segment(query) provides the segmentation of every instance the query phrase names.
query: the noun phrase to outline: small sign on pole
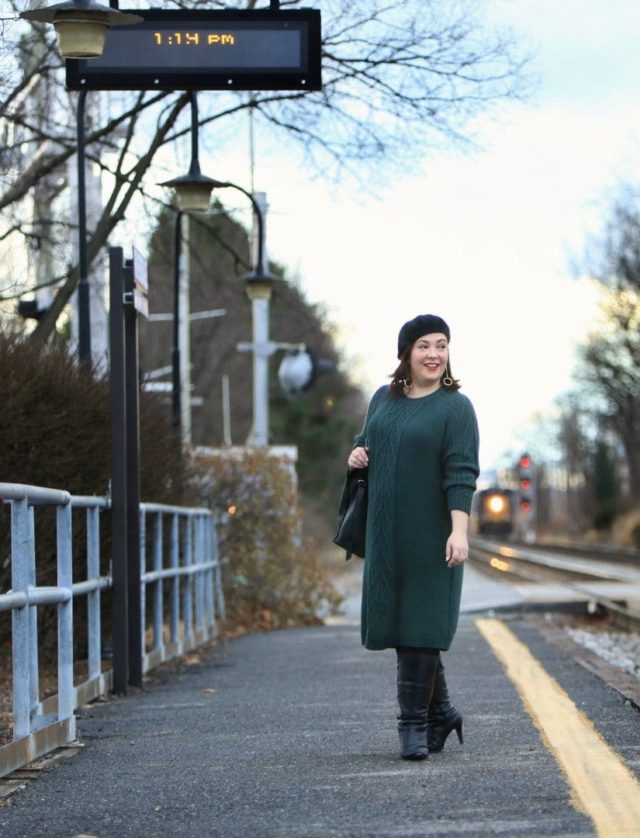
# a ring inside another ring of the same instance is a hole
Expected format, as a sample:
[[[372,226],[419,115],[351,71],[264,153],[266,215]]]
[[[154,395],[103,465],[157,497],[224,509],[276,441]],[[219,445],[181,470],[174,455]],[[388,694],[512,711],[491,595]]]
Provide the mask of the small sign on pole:
[[[133,305],[135,310],[145,318],[149,318],[148,295],[149,286],[148,281],[148,265],[146,259],[134,246],[133,251],[132,265],[133,287]]]

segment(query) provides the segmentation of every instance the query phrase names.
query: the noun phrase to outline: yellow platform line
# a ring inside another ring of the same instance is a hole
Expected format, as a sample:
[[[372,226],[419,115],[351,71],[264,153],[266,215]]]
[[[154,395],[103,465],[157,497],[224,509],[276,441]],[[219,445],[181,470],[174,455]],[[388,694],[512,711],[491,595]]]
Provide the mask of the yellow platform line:
[[[587,716],[577,708],[566,692],[504,623],[497,619],[481,618],[475,621],[477,627],[505,668],[507,674],[516,687],[527,711],[542,734],[543,740],[565,774],[573,792],[574,804],[591,818],[599,836],[640,836],[640,783],[618,755],[601,736]]]

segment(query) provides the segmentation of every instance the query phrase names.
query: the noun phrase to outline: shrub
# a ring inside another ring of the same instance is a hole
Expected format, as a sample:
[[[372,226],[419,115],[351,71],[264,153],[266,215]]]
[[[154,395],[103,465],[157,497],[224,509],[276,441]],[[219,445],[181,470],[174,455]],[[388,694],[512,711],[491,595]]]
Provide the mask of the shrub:
[[[35,485],[66,490],[73,494],[104,495],[108,492],[110,472],[110,441],[109,386],[107,376],[95,377],[82,369],[63,350],[50,350],[19,338],[0,335],[0,380],[3,386],[3,397],[0,401],[0,425],[3,429],[0,450],[0,481]],[[141,449],[141,493],[143,500],[176,503],[185,502],[188,479],[184,458],[163,404],[153,394],[141,393],[140,403]],[[51,509],[39,509],[36,514],[37,580],[38,585],[56,584],[55,518]],[[0,592],[11,588],[9,509],[4,509],[0,518]],[[74,514],[74,579],[86,578],[86,543],[82,514]],[[57,631],[55,607],[47,607],[39,610],[39,624],[43,653],[55,648]],[[106,511],[102,517],[101,549],[103,573],[107,572],[111,552],[109,515]],[[80,601],[74,609],[75,635],[78,643],[84,643],[83,609]],[[109,631],[109,595],[105,591],[103,624]],[[0,634],[0,642],[7,641],[7,627]]]
[[[0,480],[65,489],[73,494],[104,495],[108,493],[110,472],[110,430],[109,383],[106,375],[95,377],[82,369],[63,350],[49,350],[15,337],[10,338],[0,335],[0,380],[3,386],[3,397],[0,401],[0,425],[3,429],[0,450]],[[164,406],[154,394],[140,393],[141,491],[143,499],[159,502],[181,502],[188,484],[184,458]]]
[[[301,537],[301,514],[298,503],[295,475],[291,461],[262,449],[235,448],[199,454],[197,459],[198,481],[202,502],[216,511],[220,543],[220,555],[227,559],[223,572],[229,629],[262,629],[321,622],[318,614],[339,604],[340,598],[330,581],[328,569],[320,561],[314,543]]]
[[[592,524],[597,531],[609,531],[618,514],[618,507],[616,501],[602,501],[597,504],[592,517]]]

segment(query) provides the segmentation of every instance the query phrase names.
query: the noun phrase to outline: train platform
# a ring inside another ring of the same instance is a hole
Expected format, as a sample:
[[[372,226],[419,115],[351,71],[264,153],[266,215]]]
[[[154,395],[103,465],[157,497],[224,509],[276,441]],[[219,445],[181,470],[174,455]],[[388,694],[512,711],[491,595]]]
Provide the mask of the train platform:
[[[85,706],[78,714],[78,736],[82,747],[12,795],[0,813],[0,835],[15,838],[186,836],[308,838],[383,836],[637,836],[640,832],[640,717],[636,707],[547,638],[514,602],[493,610],[507,593],[482,582],[472,571],[467,576],[466,606],[453,647],[444,657],[452,695],[464,714],[464,746],[451,736],[443,752],[419,764],[398,759],[395,690],[395,652],[369,652],[361,648],[357,623],[346,614],[343,623],[250,635],[202,650],[179,663],[164,666],[143,688],[126,697]]]

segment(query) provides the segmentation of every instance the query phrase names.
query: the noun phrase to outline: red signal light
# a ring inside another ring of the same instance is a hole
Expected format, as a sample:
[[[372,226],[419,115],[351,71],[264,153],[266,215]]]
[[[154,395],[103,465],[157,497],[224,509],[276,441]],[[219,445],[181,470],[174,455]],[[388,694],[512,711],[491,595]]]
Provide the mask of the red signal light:
[[[531,505],[530,501],[526,499],[522,499],[519,504],[521,511],[525,512],[529,512],[531,509]]]
[[[531,488],[531,480],[528,478],[522,478],[520,481],[520,489],[525,490],[527,490]]]
[[[519,467],[522,469],[527,469],[531,467],[531,459],[526,455],[522,455],[519,461]]]

